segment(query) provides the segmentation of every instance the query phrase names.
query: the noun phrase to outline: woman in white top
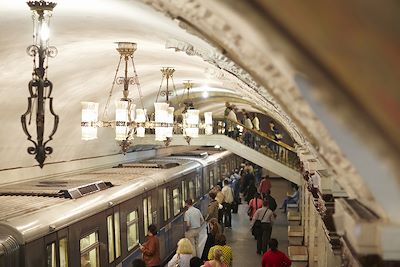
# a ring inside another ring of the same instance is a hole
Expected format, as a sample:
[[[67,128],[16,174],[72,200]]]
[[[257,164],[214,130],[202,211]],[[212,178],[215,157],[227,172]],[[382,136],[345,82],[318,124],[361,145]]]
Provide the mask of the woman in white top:
[[[170,267],[180,266],[181,267],[190,267],[190,259],[192,258],[193,248],[193,247],[189,239],[185,238],[181,238],[183,239],[180,239],[177,245],[177,248],[176,253],[170,261],[169,261],[167,266]]]
[[[273,211],[269,208],[269,204],[267,200],[263,200],[263,207],[257,210],[255,213],[251,222],[251,227],[252,229],[254,225],[257,220],[261,220],[261,225],[258,229],[254,229],[255,233],[254,233],[257,239],[257,254],[262,254],[267,251],[267,245],[270,239],[272,230],[272,223],[274,219],[274,215]]]

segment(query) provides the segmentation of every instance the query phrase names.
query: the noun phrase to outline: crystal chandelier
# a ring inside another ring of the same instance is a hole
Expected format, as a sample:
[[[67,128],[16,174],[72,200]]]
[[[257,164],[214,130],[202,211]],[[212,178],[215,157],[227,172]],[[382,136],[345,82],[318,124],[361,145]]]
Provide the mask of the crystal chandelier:
[[[44,162],[47,156],[53,152],[53,148],[46,145],[51,140],[57,129],[59,121],[59,117],[55,113],[53,109],[53,99],[51,96],[53,85],[51,81],[47,79],[47,68],[48,70],[47,59],[50,57],[55,57],[57,54],[57,48],[49,45],[49,29],[51,16],[56,3],[41,1],[29,1],[27,3],[32,12],[33,28],[33,44],[27,48],[27,54],[33,57],[33,66],[32,79],[28,84],[29,89],[28,106],[27,110],[21,117],[22,127],[26,135],[28,140],[32,142],[34,146],[28,147],[28,154],[34,155],[41,168],[44,166]],[[53,125],[47,140],[45,140],[45,124],[46,100],[48,100],[48,109],[53,118]],[[32,116],[35,116],[36,127],[36,141],[32,140],[32,136],[28,127],[31,124]]]

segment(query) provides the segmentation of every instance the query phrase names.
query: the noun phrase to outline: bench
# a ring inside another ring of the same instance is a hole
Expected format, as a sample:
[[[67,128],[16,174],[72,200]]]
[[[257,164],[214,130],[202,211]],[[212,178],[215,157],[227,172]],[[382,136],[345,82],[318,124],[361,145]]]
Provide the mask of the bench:
[[[301,214],[298,212],[288,212],[287,215],[288,222],[290,226],[296,226],[300,225],[301,219]]]
[[[287,205],[287,211],[299,212],[298,211],[300,210],[298,210],[299,206],[298,203],[290,203],[288,204]]]
[[[288,226],[288,237],[289,245],[302,245],[303,241],[304,234],[303,227],[301,226]]]
[[[307,247],[305,246],[289,246],[288,249],[288,253],[289,257],[292,261],[292,267],[306,267],[308,264],[308,254]]]

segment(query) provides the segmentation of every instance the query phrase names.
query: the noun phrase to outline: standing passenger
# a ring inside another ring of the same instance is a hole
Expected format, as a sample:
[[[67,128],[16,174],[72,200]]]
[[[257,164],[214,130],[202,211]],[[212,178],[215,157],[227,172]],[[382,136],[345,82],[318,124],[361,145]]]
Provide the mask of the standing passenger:
[[[219,205],[218,214],[218,224],[219,222],[222,226],[223,220],[223,204],[225,200],[224,194],[221,192],[221,188],[218,184],[217,186],[215,186],[213,190],[216,192],[216,199]]]
[[[198,245],[199,233],[201,229],[202,224],[204,223],[204,219],[199,209],[192,207],[193,203],[191,199],[187,199],[186,202],[187,210],[184,215],[184,220],[186,228],[185,237],[189,239],[191,241],[193,248],[193,255],[197,257],[197,249]]]
[[[274,238],[273,238],[269,241],[269,245],[270,249],[267,252],[263,254],[262,259],[262,267],[266,267],[285,266],[291,266],[291,260],[282,252],[277,249],[278,247],[278,241]]]
[[[215,218],[218,222],[218,212],[219,206],[218,201],[214,198],[216,198],[216,194],[214,191],[210,191],[209,193],[210,201],[208,205],[206,218],[205,219],[208,223],[211,219]]]
[[[156,235],[157,235],[157,230],[156,225],[152,224],[148,226],[148,233],[147,240],[143,245],[139,244],[140,248],[141,252],[142,250],[143,259],[145,262],[147,267],[156,267],[160,266],[161,262],[160,255],[160,250],[159,241]]]
[[[261,254],[267,251],[267,245],[269,241],[271,235],[272,229],[272,223],[274,216],[274,212],[270,209],[269,208],[268,203],[269,202],[265,201],[263,203],[263,207],[257,210],[253,217],[253,219],[251,222],[251,228],[253,228],[255,221],[260,220],[261,222],[261,229],[256,229],[255,234],[257,241],[257,254]]]
[[[232,206],[234,199],[233,195],[233,191],[229,184],[229,182],[228,180],[224,180],[224,187],[222,188],[222,192],[224,195],[224,201],[223,206],[224,206],[223,210],[224,216],[224,227],[232,228],[231,227],[231,214]]]
[[[232,266],[233,256],[232,247],[226,244],[226,239],[225,235],[221,234],[216,235],[216,239],[215,246],[211,247],[209,251],[208,258],[209,260],[215,259],[214,256],[215,250],[221,250],[223,254],[222,260],[227,266],[231,267]]]
[[[167,267],[177,267],[175,266],[184,267],[190,267],[190,261],[193,256],[192,256],[194,249],[189,239],[185,238],[181,238],[183,239],[180,239],[177,245],[177,248],[176,253],[173,257],[168,263]]]

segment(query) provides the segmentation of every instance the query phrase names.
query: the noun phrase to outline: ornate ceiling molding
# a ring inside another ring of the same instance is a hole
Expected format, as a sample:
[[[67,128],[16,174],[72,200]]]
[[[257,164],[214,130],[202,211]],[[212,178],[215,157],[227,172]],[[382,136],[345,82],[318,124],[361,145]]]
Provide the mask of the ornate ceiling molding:
[[[231,26],[231,18],[218,14],[216,9],[211,6],[220,4],[207,1],[193,0],[142,0],[173,19],[177,19],[181,27],[220,48],[222,52],[219,57],[227,55],[233,60],[221,63],[224,68],[238,70],[234,75],[260,96],[263,100],[253,96],[261,105],[268,108],[275,105],[274,99],[283,107],[288,118],[283,119],[282,115],[279,116],[281,122],[293,135],[293,129],[297,130],[293,136],[296,141],[305,138],[309,142],[300,142],[303,146],[316,153],[316,157],[322,156],[334,171],[340,184],[351,197],[356,197],[366,202],[374,203],[374,198],[362,179],[350,162],[343,154],[324,126],[315,115],[311,108],[303,98],[299,90],[293,81],[293,77],[287,75],[286,70],[282,70],[281,64],[277,64],[282,58],[273,58],[277,51],[273,51],[268,44],[268,40],[262,39],[260,43],[251,42],[246,39],[246,32]],[[189,45],[186,50],[188,54],[202,54],[201,51],[196,52],[196,48]],[[252,77],[247,84],[247,75],[254,77],[263,87],[254,85]],[[214,58],[209,54],[205,54],[205,60],[218,60],[218,55]],[[383,216],[385,215],[381,207],[373,204],[374,208]],[[276,109],[273,111],[283,114],[283,110]],[[237,69],[237,63],[243,68]],[[242,73],[246,68],[246,74]]]

